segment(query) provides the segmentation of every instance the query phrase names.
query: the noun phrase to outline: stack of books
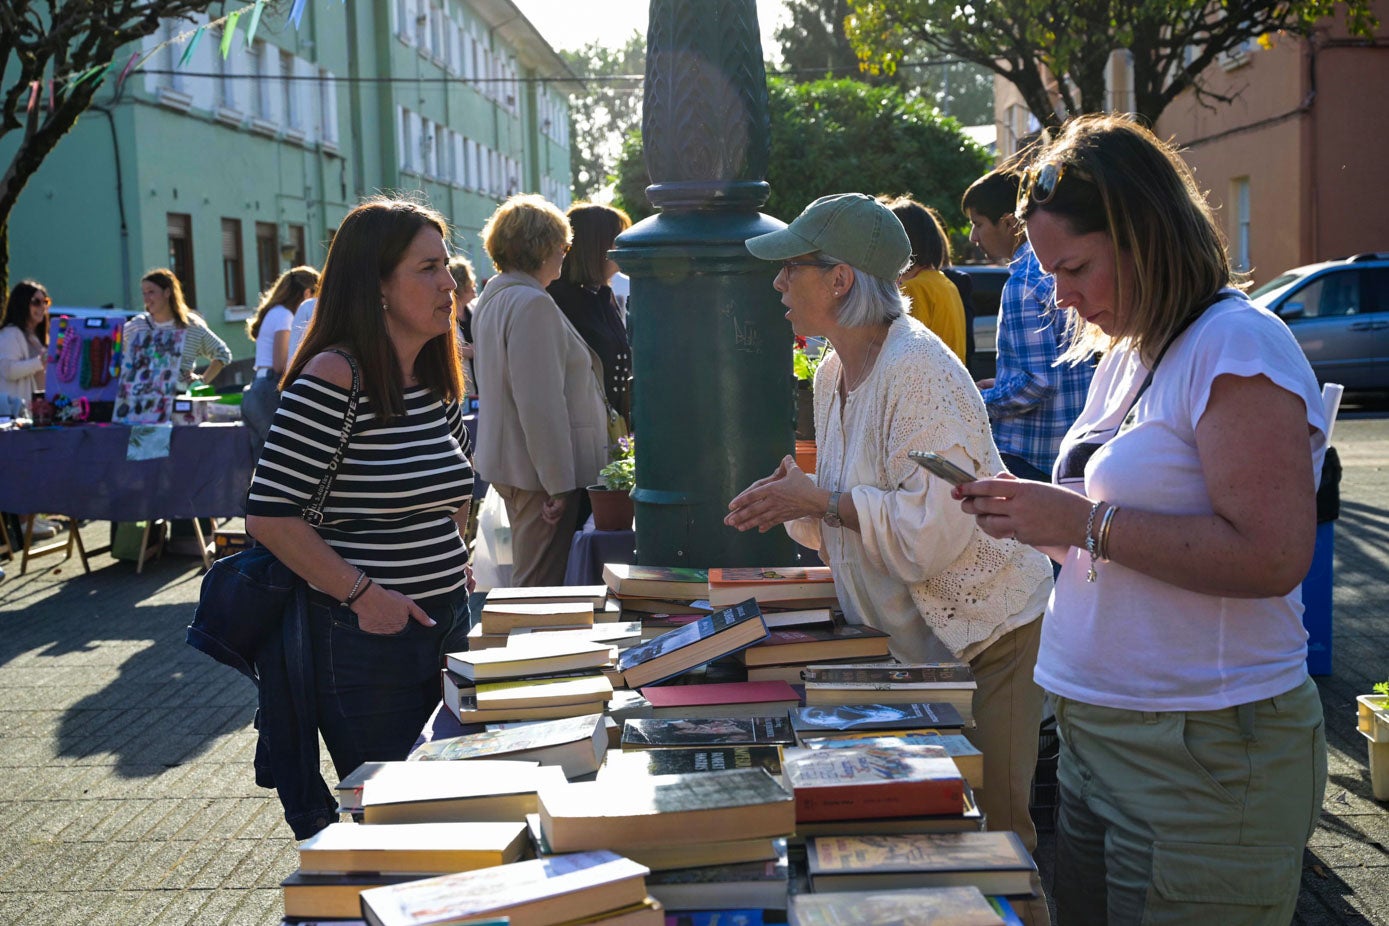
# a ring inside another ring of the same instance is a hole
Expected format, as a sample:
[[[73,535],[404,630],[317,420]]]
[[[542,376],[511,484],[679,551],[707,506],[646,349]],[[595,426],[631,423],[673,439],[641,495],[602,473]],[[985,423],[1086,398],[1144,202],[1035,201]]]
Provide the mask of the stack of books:
[[[410,761],[498,760],[532,760],[544,765],[558,766],[569,780],[597,772],[609,745],[603,713],[592,713],[577,717],[505,726],[473,734],[430,741],[419,746],[410,756]]]
[[[972,886],[984,894],[1023,898],[1036,897],[1041,889],[1036,864],[1015,832],[982,832],[813,837],[806,845],[811,889],[816,893],[843,891],[888,891],[906,888]]]
[[[557,638],[558,634],[541,634],[537,639],[521,644],[447,654],[443,683],[445,703],[463,724],[547,719],[582,715],[601,710],[612,697],[616,648],[606,643],[570,638]]]
[[[753,597],[761,606],[799,609],[836,608],[838,603],[829,566],[813,567],[739,568],[715,568],[708,571],[709,601],[712,606],[718,607]]]
[[[768,632],[757,603],[752,600],[746,600],[697,619],[623,651],[616,663],[626,687],[634,689],[667,681],[714,660],[738,652],[767,639]]]
[[[514,629],[579,629],[592,627],[595,621],[607,622],[616,617],[607,611],[607,589],[603,586],[549,586],[524,588],[494,588],[488,592],[477,622],[469,634],[469,650],[476,650],[505,645],[510,631]]]
[[[791,897],[789,919],[796,926],[898,926],[934,923],[944,926],[1003,926],[1007,922],[994,905],[974,886],[923,888],[878,892],[850,891],[831,893],[799,894]]]
[[[537,811],[537,792],[545,786],[567,781],[561,766],[545,766],[529,761],[483,761],[426,762],[416,761],[371,763],[376,767],[368,772],[365,767],[344,779],[343,786],[362,774],[358,787],[339,788],[339,795],[356,795],[353,805],[342,804],[339,809],[361,814],[365,823],[488,822],[524,822],[526,814]]]
[[[867,700],[885,704],[926,701],[952,704],[970,726],[973,722],[973,698],[977,685],[969,665],[964,663],[869,663],[807,666],[801,673],[806,705],[836,705],[860,703]]]
[[[869,626],[834,623],[829,625],[779,629],[771,631],[767,639],[739,654],[746,667],[748,680],[784,680],[795,684],[803,681],[802,675],[811,665],[843,663],[851,663],[859,666],[875,661],[893,665],[889,650],[890,636]]]

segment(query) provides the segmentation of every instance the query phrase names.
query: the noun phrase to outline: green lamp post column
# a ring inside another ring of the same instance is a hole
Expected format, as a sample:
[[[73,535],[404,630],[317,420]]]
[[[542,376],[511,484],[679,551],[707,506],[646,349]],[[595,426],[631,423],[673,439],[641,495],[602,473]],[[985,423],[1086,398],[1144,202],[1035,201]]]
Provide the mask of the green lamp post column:
[[[635,500],[638,563],[650,565],[779,565],[793,562],[795,546],[784,531],[740,533],[722,524],[730,498],[769,472],[794,448],[791,330],[772,282],[777,268],[751,257],[742,244],[747,238],[784,228],[784,223],[757,212],[770,193],[765,178],[769,144],[767,90],[754,0],[651,0],[643,120],[644,159],[652,183],[646,195],[660,212],[619,236],[612,255],[631,279],[634,397],[633,422],[638,441]]]

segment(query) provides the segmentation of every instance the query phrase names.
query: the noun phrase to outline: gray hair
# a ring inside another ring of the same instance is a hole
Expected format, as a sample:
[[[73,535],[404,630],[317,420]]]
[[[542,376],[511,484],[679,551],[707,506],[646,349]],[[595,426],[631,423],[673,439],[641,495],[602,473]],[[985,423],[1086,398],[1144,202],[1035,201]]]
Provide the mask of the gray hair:
[[[840,305],[837,314],[837,321],[847,327],[863,327],[892,322],[906,313],[909,299],[904,296],[895,280],[889,281],[873,275],[825,252],[818,255],[827,265],[845,264],[853,269],[855,277],[853,284]]]

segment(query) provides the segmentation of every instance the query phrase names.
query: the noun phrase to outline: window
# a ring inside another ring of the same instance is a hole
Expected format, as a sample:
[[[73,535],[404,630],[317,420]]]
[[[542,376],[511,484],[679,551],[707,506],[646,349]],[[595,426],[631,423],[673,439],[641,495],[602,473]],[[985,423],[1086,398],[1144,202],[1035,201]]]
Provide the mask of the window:
[[[298,266],[306,264],[306,234],[304,225],[289,224],[287,228],[289,243],[293,250],[290,260],[291,266]]]
[[[1250,182],[1247,176],[1233,181],[1236,225],[1234,232],[1234,259],[1235,269],[1244,272],[1249,271],[1252,265],[1251,258],[1251,209]]]
[[[264,43],[255,43],[248,51],[252,60],[252,71],[253,77],[251,114],[256,118],[267,121],[271,120],[271,82],[272,78],[269,47]]]
[[[222,261],[226,299],[226,306],[246,306],[244,272],[244,263],[241,236],[241,220],[222,218],[221,223]]]
[[[333,74],[326,70],[319,70],[320,139],[325,143],[334,145],[339,141],[338,128],[338,110],[336,88]]]
[[[196,306],[197,302],[194,272],[193,247],[191,215],[187,214],[168,213],[167,224],[169,244],[169,267],[179,279],[189,305]]]
[[[273,223],[257,222],[255,226],[258,279],[260,292],[267,292],[278,278],[280,271],[280,258],[277,225]]]
[[[396,33],[407,42],[410,42],[411,32],[410,25],[412,17],[412,5],[411,0],[396,0],[393,9],[396,21]]]
[[[178,67],[178,63],[186,48],[185,43],[173,41],[182,33],[185,22],[179,19],[165,19],[159,32],[161,42],[165,43],[161,57],[163,69],[167,72],[164,76],[164,86],[178,92],[187,92],[186,81]]]
[[[239,80],[237,80],[239,59],[238,55],[230,54],[225,58],[218,52],[213,57],[219,78],[216,85],[216,95],[217,105],[225,110],[236,111],[240,110],[239,99]]]
[[[435,175],[442,180],[447,180],[451,175],[451,170],[449,164],[449,155],[448,132],[443,126],[435,124],[433,128]]]
[[[295,73],[295,58],[287,53],[281,52],[279,56],[280,72],[281,102],[284,125],[288,128],[302,129],[303,122],[298,99],[298,88],[294,79]]]

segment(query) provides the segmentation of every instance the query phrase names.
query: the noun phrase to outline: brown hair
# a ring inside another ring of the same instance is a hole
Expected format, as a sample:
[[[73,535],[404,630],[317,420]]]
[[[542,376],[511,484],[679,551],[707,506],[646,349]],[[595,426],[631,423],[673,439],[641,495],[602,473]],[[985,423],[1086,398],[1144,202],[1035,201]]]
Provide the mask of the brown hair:
[[[280,384],[283,389],[297,379],[310,360],[322,351],[336,346],[346,349],[360,364],[363,388],[381,422],[403,415],[402,371],[387,330],[382,306],[381,285],[394,274],[415,236],[425,227],[434,229],[447,241],[449,233],[445,218],[429,206],[411,200],[381,196],[365,200],[345,217],[332,241],[324,265],[314,314],[303,340]],[[464,396],[463,375],[453,330],[427,341],[417,356],[413,372],[419,383],[437,392],[446,400],[459,401]]]
[[[49,296],[47,290],[37,281],[26,279],[16,284],[11,290],[8,297],[1,327],[15,326],[24,331],[28,330],[32,299],[37,292]],[[34,333],[41,344],[47,346],[49,335],[46,311],[45,322],[39,325]]]
[[[1040,210],[1060,218],[1074,235],[1104,232],[1112,243],[1117,268],[1123,257],[1133,263],[1132,293],[1123,293],[1123,275],[1117,275],[1116,302],[1124,307],[1117,317],[1118,331],[1109,338],[1071,312],[1068,321],[1072,344],[1063,357],[1074,360],[1111,347],[1120,340],[1128,340],[1149,364],[1194,309],[1234,281],[1224,240],[1191,171],[1174,148],[1128,117],[1116,115],[1087,115],[1067,121],[1053,140],[1043,142],[1032,158],[1032,171],[1051,163],[1064,169],[1050,201],[1040,205],[1030,196],[1018,206],[1017,217],[1023,222]]]
[[[180,281],[173,271],[167,268],[157,268],[149,270],[140,281],[150,283],[169,293],[170,305],[174,318],[174,323],[177,328],[186,328],[190,323],[192,312],[186,302]]]
[[[934,210],[906,195],[894,199],[880,198],[899,220],[906,231],[912,248],[911,264],[926,269],[939,269],[943,266],[948,266],[950,261],[949,244],[938,215]]]
[[[247,330],[252,341],[257,339],[266,314],[274,306],[282,306],[293,313],[313,289],[318,285],[319,275],[317,270],[309,266],[299,266],[283,273],[267,292],[262,294],[255,316],[247,322]]]
[[[572,231],[568,221],[558,208],[537,194],[518,194],[509,198],[494,211],[481,232],[484,247],[496,269],[501,272],[516,271],[532,274],[557,250],[572,241]]]
[[[451,257],[448,263],[448,268],[457,286],[458,293],[470,285],[476,290],[478,285],[474,269],[470,260],[462,254]]]
[[[961,209],[967,215],[972,209],[992,223],[996,223],[1005,215],[1012,214],[1015,208],[1020,180],[1019,174],[1009,166],[995,170],[979,178],[970,185],[962,196]]]
[[[577,203],[565,213],[573,233],[572,247],[563,262],[561,278],[569,283],[593,287],[601,286],[606,283],[605,264],[616,237],[632,225],[630,218],[624,211],[613,207],[592,203]]]

